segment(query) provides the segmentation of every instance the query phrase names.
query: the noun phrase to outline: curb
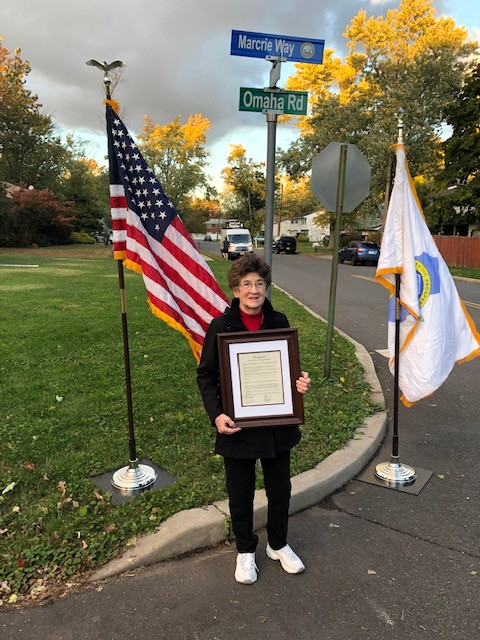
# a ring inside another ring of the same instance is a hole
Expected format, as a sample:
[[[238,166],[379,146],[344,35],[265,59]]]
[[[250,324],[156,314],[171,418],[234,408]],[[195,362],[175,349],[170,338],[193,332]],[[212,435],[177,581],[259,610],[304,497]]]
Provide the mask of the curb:
[[[362,426],[357,429],[357,436],[350,440],[344,448],[336,451],[312,469],[291,478],[292,490],[289,513],[293,514],[314,505],[350,481],[372,458],[383,440],[387,423],[383,393],[370,356],[364,346],[336,328],[338,333],[347,339],[354,345],[357,358],[364,368],[366,381],[371,387],[370,398],[384,409],[367,418]],[[228,500],[224,500],[205,507],[182,511],[172,516],[162,523],[157,531],[141,538],[136,546],[128,550],[119,558],[113,559],[90,576],[86,582],[93,582],[111,577],[139,567],[169,559],[226,541],[229,534],[229,515]],[[267,515],[267,502],[265,489],[255,491],[254,508],[254,530],[266,527]],[[286,292],[279,289],[317,318],[326,321]]]

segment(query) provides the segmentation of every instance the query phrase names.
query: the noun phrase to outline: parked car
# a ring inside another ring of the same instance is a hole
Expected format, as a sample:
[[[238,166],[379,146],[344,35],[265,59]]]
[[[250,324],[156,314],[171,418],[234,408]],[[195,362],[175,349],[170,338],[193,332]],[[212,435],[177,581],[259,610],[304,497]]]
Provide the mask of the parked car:
[[[272,247],[274,252],[278,254],[282,251],[286,253],[295,253],[297,246],[296,239],[291,236],[280,235],[274,238]]]
[[[360,241],[352,241],[346,246],[339,250],[339,260],[342,264],[345,261],[350,261],[353,266],[360,264],[365,264],[369,262],[375,265],[378,263],[380,252],[380,248],[378,244],[374,242]]]

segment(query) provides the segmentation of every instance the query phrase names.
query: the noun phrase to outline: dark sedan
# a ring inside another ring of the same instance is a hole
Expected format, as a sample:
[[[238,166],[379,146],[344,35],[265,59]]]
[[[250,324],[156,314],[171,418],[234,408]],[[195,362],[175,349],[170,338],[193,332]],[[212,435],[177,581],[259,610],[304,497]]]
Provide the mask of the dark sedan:
[[[352,265],[371,263],[377,266],[380,252],[380,248],[378,244],[374,242],[358,241],[353,241],[339,251],[339,260],[342,264],[345,261],[350,261]]]
[[[286,253],[290,253],[295,254],[297,246],[295,238],[290,236],[281,235],[276,237],[273,241],[272,247],[274,252],[278,254],[282,251]]]

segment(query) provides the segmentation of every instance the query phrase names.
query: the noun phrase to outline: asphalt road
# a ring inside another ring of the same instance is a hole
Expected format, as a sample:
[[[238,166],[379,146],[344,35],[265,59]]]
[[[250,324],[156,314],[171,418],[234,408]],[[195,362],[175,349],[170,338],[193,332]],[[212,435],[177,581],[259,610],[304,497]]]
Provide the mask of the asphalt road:
[[[265,531],[261,532],[257,560],[261,572],[256,585],[238,585],[233,578],[235,550],[227,545],[149,567],[88,587],[46,605],[0,613],[0,639],[5,640],[50,640],[111,639],[126,635],[139,639],[198,640],[301,640],[414,639],[477,640],[480,636],[479,470],[476,463],[480,445],[479,404],[480,359],[458,366],[437,393],[409,409],[400,408],[400,461],[434,472],[418,496],[354,480],[322,503],[290,518],[290,541],[308,567],[303,575],[290,576],[264,555]],[[376,351],[386,348],[386,291],[373,281],[374,268],[340,265],[335,325],[366,346],[372,355],[389,408],[392,401],[392,380],[385,357]],[[331,261],[283,254],[273,258],[273,281],[320,315],[327,316]],[[456,282],[463,300],[479,305],[480,284]],[[390,433],[376,460],[388,460],[391,452]],[[480,328],[480,308],[468,306],[475,323]]]

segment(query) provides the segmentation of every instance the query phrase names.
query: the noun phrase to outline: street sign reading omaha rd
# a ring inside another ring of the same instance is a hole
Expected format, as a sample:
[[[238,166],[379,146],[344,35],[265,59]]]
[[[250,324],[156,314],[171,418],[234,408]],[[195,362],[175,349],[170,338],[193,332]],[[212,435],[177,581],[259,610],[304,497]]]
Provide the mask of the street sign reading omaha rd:
[[[276,90],[278,91],[270,91],[261,89],[240,87],[240,92],[239,111],[261,112],[263,113],[274,112],[281,114],[298,115],[306,115],[308,103],[308,92],[290,91]]]
[[[323,60],[324,40],[316,39],[310,39],[262,33],[232,30],[231,43],[231,55],[235,55],[270,59],[274,57],[284,58],[288,61],[316,64],[321,64]]]

